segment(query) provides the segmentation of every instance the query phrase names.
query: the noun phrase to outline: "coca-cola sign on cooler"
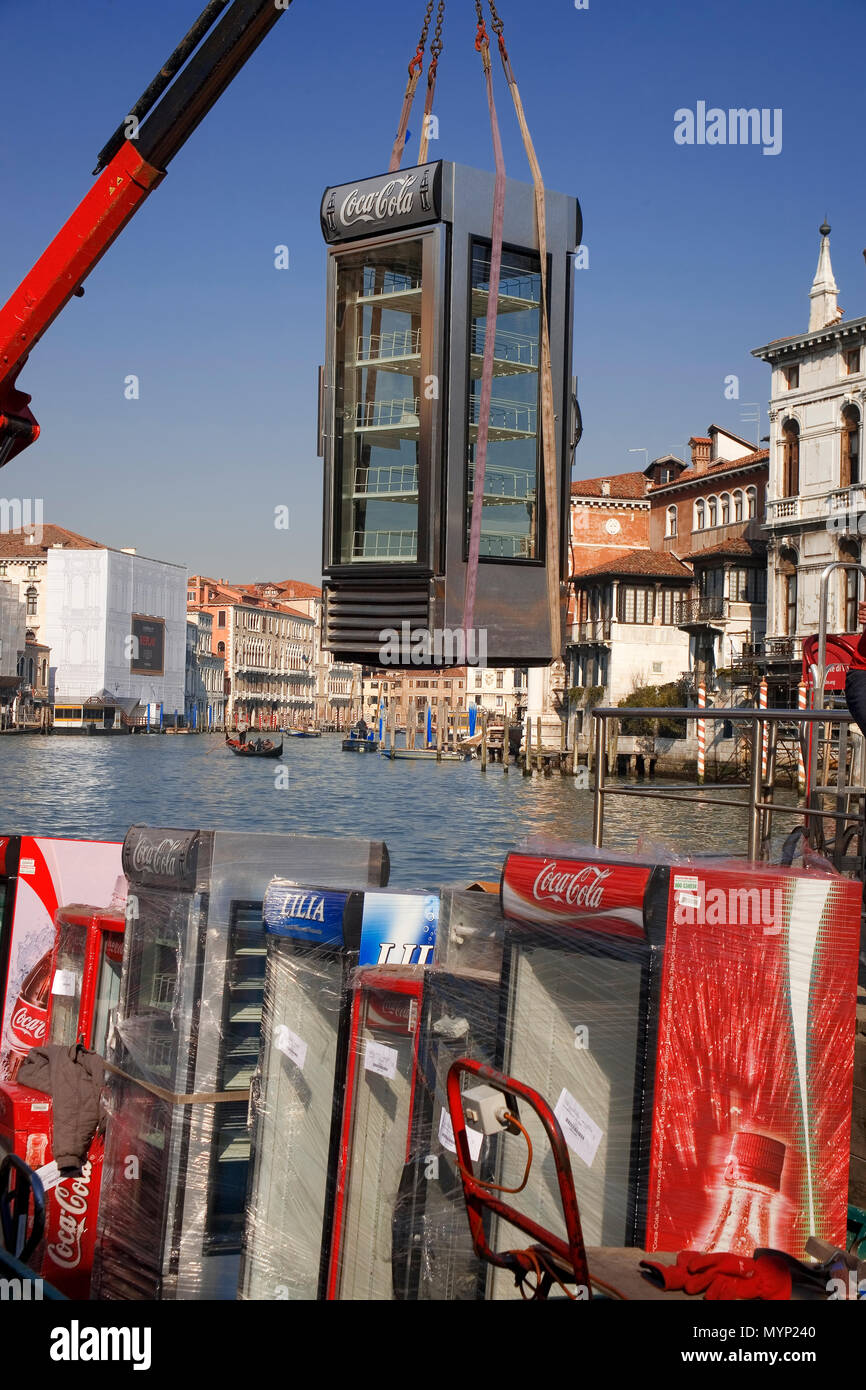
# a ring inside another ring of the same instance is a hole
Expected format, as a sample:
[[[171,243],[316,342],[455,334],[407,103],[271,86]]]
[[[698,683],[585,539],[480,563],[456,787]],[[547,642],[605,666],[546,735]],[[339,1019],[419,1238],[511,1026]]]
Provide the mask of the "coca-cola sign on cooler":
[[[321,221],[325,240],[331,243],[440,220],[442,167],[438,162],[358,181],[354,183],[326,189],[321,206]]]
[[[72,1299],[89,1297],[104,1153],[104,1140],[98,1135],[91,1145],[87,1161],[79,1173],[63,1179],[48,1193],[42,1275]]]
[[[602,926],[605,932],[640,938],[644,937],[644,900],[651,873],[651,867],[568,858],[563,856],[515,852],[508,855],[504,865],[501,888],[502,911],[506,917],[547,926],[559,923],[577,928],[595,924]]]
[[[195,886],[198,857],[199,831],[155,829],[144,826],[136,826],[131,828],[124,842],[122,856],[124,870],[129,880],[142,886],[167,887],[190,890]]]

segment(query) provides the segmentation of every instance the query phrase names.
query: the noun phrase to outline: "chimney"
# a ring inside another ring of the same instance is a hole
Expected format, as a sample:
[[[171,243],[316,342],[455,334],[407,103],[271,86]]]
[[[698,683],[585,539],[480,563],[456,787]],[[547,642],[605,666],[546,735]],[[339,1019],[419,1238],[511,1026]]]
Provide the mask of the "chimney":
[[[705,473],[710,462],[711,440],[707,437],[692,437],[689,441],[692,459],[692,465],[696,473]]]
[[[601,482],[601,495],[604,497],[609,497],[611,489],[610,484],[610,479],[603,479]]]

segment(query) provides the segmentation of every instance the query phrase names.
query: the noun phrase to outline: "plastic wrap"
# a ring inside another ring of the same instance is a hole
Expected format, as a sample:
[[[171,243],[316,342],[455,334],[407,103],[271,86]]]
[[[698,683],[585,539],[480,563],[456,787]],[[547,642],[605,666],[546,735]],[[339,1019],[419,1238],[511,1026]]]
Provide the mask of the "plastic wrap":
[[[382,843],[333,837],[198,831],[133,827],[124,842],[123,859],[129,883],[128,920],[120,999],[109,1059],[123,1075],[112,1073],[108,1090],[109,1120],[94,1279],[95,1295],[102,1298],[236,1298],[250,1154],[248,1119],[249,1086],[258,1057],[266,954],[261,905],[272,876],[314,877],[340,888],[358,888],[387,879],[388,855]]]
[[[779,1248],[801,1258],[809,1234],[844,1245],[861,885],[838,876],[743,862],[629,863],[591,848],[533,847],[507,856],[501,894],[507,925],[497,1060],[503,1071],[536,1088],[555,1109],[569,1146],[585,1242],[589,1247],[635,1245],[651,1250]],[[565,1227],[551,1169],[535,1163],[519,1207],[561,1236]],[[496,1180],[513,1187],[522,1175],[526,1152],[519,1140],[501,1140]],[[492,1273],[488,1292],[494,1297],[516,1296],[510,1275]],[[513,1229],[494,1220],[490,1243],[500,1250],[516,1239]],[[528,1121],[530,1137],[543,1145],[537,1125]]]

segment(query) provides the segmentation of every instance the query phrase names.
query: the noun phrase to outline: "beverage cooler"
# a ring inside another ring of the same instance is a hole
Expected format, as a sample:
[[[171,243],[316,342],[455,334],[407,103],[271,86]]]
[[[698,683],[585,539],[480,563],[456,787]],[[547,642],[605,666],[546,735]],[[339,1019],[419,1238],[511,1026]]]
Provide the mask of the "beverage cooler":
[[[266,955],[261,909],[271,877],[311,879],[348,890],[388,881],[388,855],[382,843],[333,837],[174,830],[135,826],[124,841],[123,860],[130,883],[129,933],[112,1059],[126,1075],[110,1079],[105,1171],[94,1284],[98,1298],[234,1298],[237,1294],[249,1162],[248,1097],[259,1048]],[[128,1178],[131,1155],[138,1178]]]
[[[381,665],[385,633],[398,634],[402,654],[391,664],[466,665],[467,654],[443,639],[465,625],[464,605],[481,410],[482,376],[490,287],[494,175],[442,161],[326,189],[320,214],[328,251],[327,355],[320,382],[320,451],[325,459],[324,643],[339,659]],[[472,627],[484,635],[489,665],[546,665],[561,654],[551,635],[551,599],[565,578],[571,469],[577,414],[572,404],[572,260],[581,236],[581,214],[575,198],[546,193],[548,312],[555,421],[555,484],[547,494],[541,444],[541,378],[542,278],[533,186],[507,181],[503,249],[498,291],[476,599]]]
[[[73,905],[59,909],[55,918],[56,940],[47,975],[50,985],[46,1002],[48,1043],[67,1048],[77,1042],[104,1055],[109,1027],[118,998],[123,949],[124,915],[86,906]],[[89,1297],[103,1159],[103,1136],[95,1136],[82,1171],[57,1181],[42,1173],[46,1184],[46,1228],[38,1259],[41,1274],[70,1299]],[[52,1163],[53,1098],[16,1082],[0,1085],[0,1151],[15,1152],[37,1171]]]
[[[538,1090],[554,1108],[569,1146],[585,1241],[590,1245],[637,1245],[652,1250],[732,1248],[731,1226],[750,1204],[744,1193],[755,1183],[761,1189],[760,1212],[747,1220],[737,1250],[770,1245],[800,1257],[809,1234],[844,1243],[861,886],[840,877],[745,863],[652,864],[580,848],[510,853],[504,865],[500,895],[507,924],[502,1004],[497,1049],[501,1069]],[[534,1164],[520,1209],[561,1236],[564,1232],[555,1180],[542,1164]],[[512,1187],[521,1178],[525,1156],[519,1144],[503,1144],[498,1181]],[[510,1275],[491,1273],[492,1297],[516,1297]],[[500,1221],[493,1226],[493,1248],[507,1248],[514,1233]],[[540,1128],[531,1116],[527,1128],[541,1146]]]
[[[52,956],[55,945],[55,913],[63,904],[80,903],[99,905],[109,912],[122,911],[126,893],[119,843],[23,836],[0,840],[0,983],[2,987],[2,1039],[0,1043],[0,1079],[12,1082],[29,1047],[43,1043],[46,1037]]]
[[[425,972],[418,1043],[418,1062],[409,1157],[402,1174],[392,1220],[393,1297],[413,1301],[472,1300],[484,1297],[486,1267],[475,1255],[469,1228],[446,1094],[447,1076],[452,1062],[465,1056],[492,1065],[495,1059],[504,930],[498,895],[452,889],[443,891],[436,964]],[[473,1159],[482,1178],[493,1179],[495,1172],[496,1140],[472,1133]]]
[[[261,1035],[261,1061],[252,1090],[251,1116],[253,1144],[240,1290],[246,1300],[311,1299],[324,1296],[333,1206],[339,1122],[348,1056],[348,1001],[350,975],[357,965],[360,944],[363,894],[304,888],[275,879],[267,891],[264,904],[267,952]]]

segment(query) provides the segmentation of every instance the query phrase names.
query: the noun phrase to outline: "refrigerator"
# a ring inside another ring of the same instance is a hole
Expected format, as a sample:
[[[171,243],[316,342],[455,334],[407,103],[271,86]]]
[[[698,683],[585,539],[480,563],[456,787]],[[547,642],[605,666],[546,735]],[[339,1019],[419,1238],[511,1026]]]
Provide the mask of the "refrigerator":
[[[272,877],[311,878],[341,890],[386,882],[390,860],[382,842],[335,837],[133,827],[124,841],[123,859],[130,885],[129,928],[112,1058],[125,1075],[110,1078],[106,1155],[95,1272],[96,1295],[103,1298],[232,1299],[237,1296],[250,1152],[248,1117],[249,1090],[258,1057],[267,951],[262,916],[265,892]],[[126,1175],[131,1155],[140,1177],[131,1182]]]
[[[492,1065],[495,1057],[505,924],[497,895],[469,890],[443,889],[435,965],[425,971],[418,1042],[417,1074],[409,1156],[402,1173],[392,1219],[392,1257],[393,1297],[410,1301],[474,1300],[484,1297],[486,1268],[475,1255],[468,1223],[446,1094],[447,1076],[452,1062],[466,1056]],[[494,1178],[497,1140],[472,1134],[473,1157],[481,1177]]]
[[[751,1172],[770,1184],[763,1242],[801,1257],[809,1233],[838,1243],[844,1239],[860,886],[840,877],[746,862],[642,863],[575,846],[571,851],[519,851],[506,857],[500,890],[507,927],[497,1051],[500,1068],[538,1090],[555,1110],[569,1148],[586,1245],[639,1246],[651,1250],[712,1249],[714,1225],[733,1189]],[[520,1209],[562,1237],[564,1225],[552,1170],[535,1161]],[[511,1186],[521,1178],[526,1156],[521,1140],[501,1139],[497,1180]],[[493,1298],[517,1297],[510,1276],[496,1270],[489,1281]],[[492,1228],[494,1249],[507,1248],[514,1232],[501,1221]],[[546,1151],[539,1127],[531,1116],[527,1125],[538,1155]]]
[[[261,1057],[251,1093],[252,1155],[240,1287],[241,1298],[259,1300],[309,1300],[324,1296],[334,1195],[339,1123],[348,1055],[348,1001],[350,973],[357,967],[364,895],[309,888],[274,879],[267,891],[264,907],[267,953],[261,1035]]]
[[[15,1152],[42,1176],[46,1194],[46,1231],[33,1267],[69,1298],[84,1299],[89,1296],[103,1158],[103,1135],[95,1135],[81,1172],[61,1178],[52,1165],[53,1097],[16,1082],[0,1084],[0,1152]],[[75,905],[60,908],[55,916],[56,938],[49,971],[50,987],[47,1000],[47,1043],[68,1048],[78,1042],[102,1054],[118,997],[125,916],[89,906]]]
[[[22,836],[0,841],[0,878],[3,906],[0,922],[0,981],[2,985],[2,1034],[0,1038],[0,1079],[14,1081],[21,1062],[30,1047],[46,1041],[51,961],[55,943],[55,914],[61,905],[75,903],[105,906],[110,912],[123,907],[126,889],[121,866],[120,843]]]

